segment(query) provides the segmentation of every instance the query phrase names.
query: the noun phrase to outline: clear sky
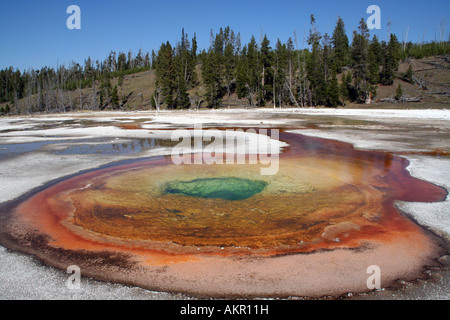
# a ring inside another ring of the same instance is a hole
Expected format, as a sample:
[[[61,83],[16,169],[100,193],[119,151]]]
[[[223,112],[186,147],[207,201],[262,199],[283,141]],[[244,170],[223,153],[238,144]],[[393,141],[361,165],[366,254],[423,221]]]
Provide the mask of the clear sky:
[[[299,48],[303,46],[303,37],[308,35],[310,15],[314,13],[320,33],[332,33],[338,14],[343,18],[349,38],[357,27],[361,18],[367,19],[370,15],[365,12],[369,5],[378,5],[381,9],[382,29],[372,31],[382,40],[386,40],[388,17],[392,22],[391,30],[401,41],[409,26],[408,41],[419,42],[425,34],[425,41],[432,41],[439,32],[439,27],[442,21],[450,23],[450,0],[340,0],[277,0],[191,0],[187,1],[175,0],[42,0],[0,0],[0,69],[11,66],[22,71],[31,67],[37,69],[46,65],[51,67],[72,61],[83,63],[88,56],[93,60],[104,60],[110,51],[125,52],[131,51],[135,54],[141,49],[145,52],[157,51],[162,42],[170,41],[173,45],[180,39],[183,26],[191,39],[196,32],[200,50],[209,46],[210,30],[218,32],[220,27],[230,26],[235,32],[240,32],[243,44],[247,44],[253,34],[258,41],[262,30],[267,35],[273,47],[278,37],[283,43],[297,31]],[[66,13],[67,7],[73,4],[81,8],[81,30],[69,30],[66,26],[66,22],[70,15]],[[446,25],[446,40],[450,26]]]

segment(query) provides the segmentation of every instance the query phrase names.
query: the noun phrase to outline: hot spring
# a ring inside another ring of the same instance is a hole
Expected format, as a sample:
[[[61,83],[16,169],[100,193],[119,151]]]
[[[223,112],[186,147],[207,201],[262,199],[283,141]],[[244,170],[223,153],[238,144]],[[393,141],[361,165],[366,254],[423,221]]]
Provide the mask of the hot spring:
[[[383,281],[388,284],[399,279],[411,279],[419,277],[424,267],[432,264],[442,251],[437,238],[406,217],[394,205],[395,201],[431,202],[444,200],[447,195],[445,189],[411,177],[406,170],[408,161],[391,153],[355,150],[350,144],[281,132],[280,139],[289,145],[280,156],[278,174],[271,176],[260,175],[261,165],[236,164],[230,165],[174,165],[168,157],[139,159],[106,166],[54,181],[4,206],[1,213],[0,242],[7,247],[34,255],[49,265],[64,269],[71,265],[78,265],[84,275],[98,279],[134,285],[154,290],[187,293],[200,296],[271,296],[309,296],[340,295],[347,292],[366,292],[367,266],[377,264],[383,271]]]

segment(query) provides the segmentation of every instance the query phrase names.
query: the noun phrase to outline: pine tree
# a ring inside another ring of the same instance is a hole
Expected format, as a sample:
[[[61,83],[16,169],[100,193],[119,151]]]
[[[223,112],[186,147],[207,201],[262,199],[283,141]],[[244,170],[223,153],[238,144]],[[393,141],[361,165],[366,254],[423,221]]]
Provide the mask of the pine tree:
[[[405,75],[406,80],[410,83],[414,83],[413,76],[413,72],[412,65],[410,64],[408,69]]]
[[[370,74],[369,73],[368,57],[369,37],[369,33],[367,25],[364,19],[361,19],[360,24],[358,28],[359,33],[354,30],[353,39],[351,52],[352,60],[353,74],[355,82],[355,88],[358,101],[365,101],[370,93],[370,85],[368,82]]]
[[[389,43],[384,46],[383,55],[384,59],[383,64],[383,70],[381,74],[381,81],[383,85],[392,85],[396,76],[396,71],[398,71],[399,64],[400,58],[400,54],[401,46],[395,34],[391,34]]]
[[[248,82],[249,84],[248,72],[247,51],[247,47],[245,46],[242,51],[240,56],[238,56],[237,61],[235,72],[236,84],[236,91],[239,99],[241,99],[247,97],[249,92],[248,91]]]
[[[191,75],[191,76],[188,83],[188,87],[189,89],[194,87],[198,85],[198,78],[196,70],[197,60],[198,62],[197,53],[198,47],[196,35],[194,32],[194,36],[192,39],[192,44],[191,48],[189,64],[189,68]]]
[[[371,85],[377,85],[380,81],[380,68],[382,61],[382,49],[381,44],[380,44],[376,35],[375,34],[369,46],[368,52],[369,76],[369,81]]]
[[[340,90],[335,70],[334,69],[336,68],[333,68],[332,73],[330,78],[327,82],[327,106],[332,107],[337,107],[341,105],[342,103],[340,99]]]
[[[190,102],[189,95],[187,92],[187,88],[186,83],[183,78],[184,77],[178,77],[178,81],[176,101],[176,107],[179,109],[185,109],[189,108],[191,104]]]
[[[177,72],[174,61],[174,53],[171,45],[168,41],[166,44],[162,44],[156,58],[155,68],[156,82],[156,88],[161,91],[163,101],[169,109],[174,109],[176,106],[175,95]]]
[[[100,107],[103,108],[105,104],[105,97],[111,97],[112,89],[112,87],[109,74],[106,74],[103,78],[103,79],[100,85]]]
[[[247,47],[246,54],[246,60],[247,82],[246,86],[247,88],[247,97],[251,106],[254,106],[259,103],[258,99],[260,86],[260,75],[258,67],[258,46],[256,40],[254,36],[252,36],[250,41]]]
[[[150,69],[151,67],[151,63],[149,53],[147,52],[144,59],[144,66],[146,69]]]
[[[377,86],[380,81],[380,68],[382,60],[381,56],[382,54],[382,49],[377,37],[375,35],[369,45],[367,58],[368,60],[368,81],[367,86],[369,93],[369,97],[367,102],[370,103],[372,98],[376,97],[377,93]]]
[[[223,59],[224,63],[224,82],[226,87],[227,95],[229,96],[232,92],[232,87],[234,79],[234,75],[236,64],[234,41],[228,41],[228,42],[225,47],[224,51],[224,55]]]
[[[119,99],[117,87],[118,86],[114,86],[114,87],[111,92],[111,103],[113,108],[117,108],[119,105]]]
[[[322,58],[322,50],[320,41],[322,37],[320,33],[317,31],[315,23],[316,21],[314,15],[311,15],[311,25],[310,34],[308,39],[308,43],[311,47],[311,52],[307,59],[306,68],[307,73],[307,77],[309,81],[312,98],[312,105],[315,106],[326,103],[326,82]]]
[[[343,74],[341,82],[340,91],[340,96],[341,96],[343,101],[351,99],[350,98],[350,89],[352,78],[351,72],[346,73],[348,74]]]
[[[339,16],[333,34],[332,39],[334,58],[336,65],[337,72],[341,74],[343,67],[348,66],[349,56],[349,42],[348,38],[346,34],[345,27],[343,20]]]
[[[195,48],[191,49],[191,45],[189,41],[188,36],[184,31],[183,27],[181,41],[178,45],[176,49],[176,55],[174,58],[177,72],[181,78],[182,76],[184,83],[185,81],[186,88],[191,88],[195,86],[197,79],[195,70],[196,62],[196,53],[197,47],[196,40],[195,36],[193,40],[195,43]]]
[[[293,88],[294,80],[294,76],[296,68],[294,57],[295,55],[295,50],[294,43],[291,37],[289,37],[286,43],[286,47],[287,53],[286,51],[287,57],[287,68],[288,86],[291,92],[295,90]]]
[[[267,37],[267,35],[265,35],[261,43],[260,54],[260,61],[261,83],[261,89],[259,97],[260,100],[258,105],[263,106],[265,102],[271,100],[273,95],[273,83],[272,54],[272,50],[270,46],[270,42]]]
[[[100,109],[102,109],[104,104],[104,91],[102,90],[100,90],[99,97],[99,105]]]
[[[122,73],[120,73],[118,79],[118,86],[121,87],[123,86],[124,78],[124,74]]]
[[[402,99],[403,95],[403,92],[401,84],[399,84],[396,90],[396,94],[395,99],[396,100],[398,101]]]
[[[215,53],[211,48],[208,53],[204,57],[202,65],[202,75],[203,79],[206,89],[205,97],[206,101],[210,107],[220,107],[222,101],[221,100],[223,96],[222,91],[221,81],[220,68],[217,63],[219,60],[219,53]]]
[[[278,104],[281,108],[281,104],[285,103],[286,91],[289,85],[287,81],[289,69],[288,71],[288,53],[286,45],[281,43],[279,39],[277,41],[273,69],[274,76],[273,91],[273,95],[274,105],[275,107],[278,100]]]
[[[197,42],[196,33],[194,33],[194,36],[192,40],[191,55],[193,57],[194,61],[196,61],[198,46]]]
[[[152,50],[151,57],[151,69],[154,70],[156,69],[157,57],[154,51],[155,50]]]
[[[118,58],[117,62],[118,70],[121,71],[126,70],[127,68],[127,55],[126,57],[125,53],[120,52]]]

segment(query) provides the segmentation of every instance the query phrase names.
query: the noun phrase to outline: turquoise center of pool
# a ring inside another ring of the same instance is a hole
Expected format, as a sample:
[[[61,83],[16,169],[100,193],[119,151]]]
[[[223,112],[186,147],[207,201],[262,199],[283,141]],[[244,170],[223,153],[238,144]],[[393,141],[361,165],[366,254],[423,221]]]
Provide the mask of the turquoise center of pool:
[[[234,177],[222,177],[218,178],[197,179],[190,181],[176,181],[170,182],[165,186],[163,190],[165,194],[178,194],[188,196],[210,199],[220,199],[232,201],[247,199],[263,191],[267,185],[266,181],[252,180]]]

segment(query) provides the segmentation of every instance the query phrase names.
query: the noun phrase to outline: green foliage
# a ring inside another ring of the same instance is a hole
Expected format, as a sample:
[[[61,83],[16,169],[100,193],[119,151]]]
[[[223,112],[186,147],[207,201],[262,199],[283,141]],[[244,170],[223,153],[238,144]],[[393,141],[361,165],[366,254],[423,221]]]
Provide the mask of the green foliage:
[[[350,99],[350,90],[352,79],[351,71],[346,74],[343,74],[341,83],[340,88],[340,95],[344,101]]]
[[[156,61],[155,69],[156,81],[156,87],[161,89],[162,99],[169,109],[173,109],[176,107],[175,94],[175,89],[176,82],[177,72],[174,61],[174,54],[173,49],[169,42],[164,43],[161,45]]]
[[[401,46],[398,40],[396,35],[391,34],[390,40],[388,44],[383,46],[383,59],[384,57],[383,65],[383,69],[381,75],[381,83],[384,85],[392,85],[396,76],[396,72],[398,71],[401,53]]]
[[[246,47],[245,47],[241,56],[237,58],[237,62],[235,74],[236,82],[236,91],[239,99],[246,98],[249,93],[248,85],[249,81],[249,79],[248,74],[249,70],[246,51],[247,51]]]
[[[306,65],[307,77],[310,83],[310,89],[312,98],[312,102],[313,106],[324,105],[326,101],[326,81],[325,77],[321,42],[322,36],[317,30],[315,22],[316,22],[314,15],[311,15],[311,25],[310,34],[308,39],[308,43],[311,47],[311,54],[307,56]]]
[[[368,60],[368,66],[369,78],[368,80],[371,85],[377,85],[380,81],[380,69],[382,62],[382,48],[380,43],[378,39],[375,35],[369,45],[367,58]]]
[[[391,34],[388,42],[381,41],[375,35],[371,40],[365,20],[361,19],[358,30],[354,31],[351,46],[346,34],[344,22],[339,16],[331,36],[319,33],[314,15],[311,15],[310,33],[306,40],[309,47],[299,50],[296,35],[295,42],[290,38],[283,44],[279,39],[272,48],[267,35],[262,36],[258,44],[253,35],[248,44],[242,44],[239,33],[235,33],[230,27],[222,28],[215,34],[211,33],[211,46],[199,53],[196,35],[190,40],[183,28],[180,41],[174,46],[167,42],[162,44],[158,52],[144,53],[140,50],[137,54],[111,51],[104,61],[84,60],[84,65],[73,63],[55,68],[44,67],[39,70],[30,70],[22,72],[11,67],[0,70],[0,103],[8,102],[8,111],[3,107],[3,113],[10,113],[9,105],[20,105],[18,100],[35,95],[33,105],[27,105],[27,112],[46,112],[64,109],[58,104],[59,95],[66,95],[71,91],[83,89],[93,87],[94,94],[99,83],[98,97],[101,109],[110,106],[117,108],[120,104],[117,88],[110,85],[113,79],[118,79],[118,87],[123,88],[124,76],[154,69],[157,96],[163,107],[171,109],[189,108],[191,99],[189,92],[198,89],[209,107],[220,107],[223,100],[236,93],[239,99],[247,98],[250,106],[263,106],[272,101],[273,105],[337,106],[346,101],[362,102],[375,95],[379,84],[392,86],[397,76],[400,61],[409,57],[418,59],[435,55],[445,55],[449,53],[450,42],[408,43],[402,47],[395,34]],[[411,65],[407,72],[399,76],[413,84],[413,70]],[[197,63],[201,63],[201,83],[196,72]],[[343,75],[341,83],[337,81],[339,73]],[[156,105],[153,98],[151,104]]]
[[[120,74],[118,78],[118,86],[121,87],[123,86],[124,79],[124,75],[122,74]]]
[[[369,70],[369,61],[368,57],[369,49],[369,31],[366,22],[362,18],[358,29],[359,32],[354,31],[353,35],[352,50],[352,64],[355,87],[356,92],[358,101],[365,101],[368,94],[368,87],[367,83],[369,80],[370,75]]]
[[[406,81],[408,81],[410,83],[414,83],[413,76],[413,72],[412,65],[409,65],[409,67],[404,77]]]
[[[177,93],[176,98],[176,107],[179,109],[188,109],[191,105],[188,93],[187,92],[186,82],[185,82],[184,78],[180,77],[178,77]]]
[[[434,42],[436,41],[428,43],[420,43],[414,44],[410,42],[406,44],[406,49],[404,53],[404,58],[411,57],[411,58],[420,59],[430,56],[443,55],[447,55],[450,51],[450,42]]]
[[[114,86],[114,87],[111,92],[111,103],[113,108],[115,108],[119,107],[119,98],[118,93],[117,86]]]
[[[349,64],[349,41],[345,30],[345,26],[344,22],[341,17],[338,17],[337,23],[333,33],[332,40],[333,47],[334,51],[334,58],[336,66],[336,72],[341,73],[343,68]]]
[[[216,65],[220,59],[220,53],[216,52],[211,52],[203,59],[202,70],[202,75],[206,90],[205,98],[207,103],[209,107],[220,107],[223,94],[223,90],[221,78],[221,69]]]
[[[100,90],[99,97],[99,104],[100,108],[103,108],[105,102],[104,97],[104,91],[102,90]]]
[[[401,84],[399,84],[396,90],[395,100],[400,100],[403,96],[403,92]]]
[[[328,80],[327,87],[327,104],[325,104],[329,107],[337,107],[341,105],[342,105],[342,103],[340,97],[340,90],[338,82],[336,75],[337,74],[333,71],[331,78]]]

